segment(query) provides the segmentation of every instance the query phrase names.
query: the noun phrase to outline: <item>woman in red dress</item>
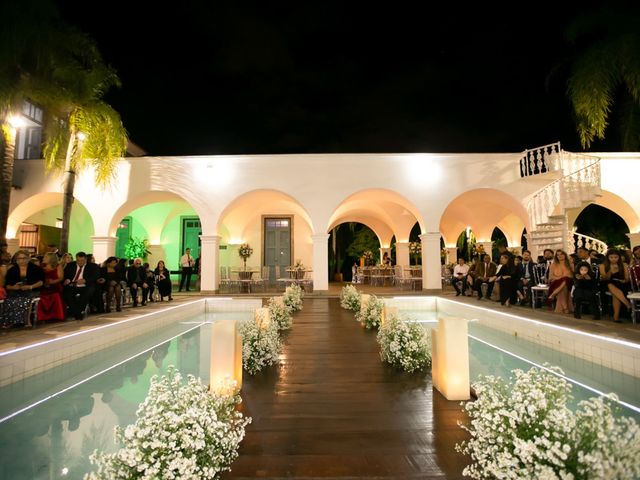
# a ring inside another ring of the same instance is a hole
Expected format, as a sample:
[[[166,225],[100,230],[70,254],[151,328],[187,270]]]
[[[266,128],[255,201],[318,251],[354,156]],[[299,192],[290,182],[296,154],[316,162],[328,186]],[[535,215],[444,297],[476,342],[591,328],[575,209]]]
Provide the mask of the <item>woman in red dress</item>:
[[[42,266],[45,277],[44,284],[40,292],[40,300],[38,303],[38,320],[63,321],[66,316],[62,295],[63,267],[58,261],[58,256],[54,253],[47,253],[44,258]]]

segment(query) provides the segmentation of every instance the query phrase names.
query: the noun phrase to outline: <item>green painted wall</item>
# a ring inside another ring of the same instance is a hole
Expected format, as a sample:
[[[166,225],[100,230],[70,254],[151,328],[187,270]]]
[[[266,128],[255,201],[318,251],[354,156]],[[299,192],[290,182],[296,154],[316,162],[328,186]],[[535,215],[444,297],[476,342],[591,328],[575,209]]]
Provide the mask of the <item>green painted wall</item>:
[[[94,234],[94,230],[93,223],[89,214],[85,207],[80,203],[76,201],[73,206],[72,210],[69,241],[69,246],[70,252],[74,254],[79,251],[91,252],[93,244],[91,238]],[[37,225],[46,225],[51,227],[55,227],[57,218],[62,218],[62,206],[58,205],[40,211],[25,220],[25,223],[29,223]]]

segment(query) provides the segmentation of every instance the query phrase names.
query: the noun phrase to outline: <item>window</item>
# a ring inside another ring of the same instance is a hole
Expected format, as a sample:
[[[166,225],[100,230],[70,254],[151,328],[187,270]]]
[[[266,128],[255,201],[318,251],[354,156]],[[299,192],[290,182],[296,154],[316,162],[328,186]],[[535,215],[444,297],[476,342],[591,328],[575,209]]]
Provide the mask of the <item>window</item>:
[[[266,219],[265,222],[265,226],[268,228],[288,228],[289,226],[289,220],[287,219]]]

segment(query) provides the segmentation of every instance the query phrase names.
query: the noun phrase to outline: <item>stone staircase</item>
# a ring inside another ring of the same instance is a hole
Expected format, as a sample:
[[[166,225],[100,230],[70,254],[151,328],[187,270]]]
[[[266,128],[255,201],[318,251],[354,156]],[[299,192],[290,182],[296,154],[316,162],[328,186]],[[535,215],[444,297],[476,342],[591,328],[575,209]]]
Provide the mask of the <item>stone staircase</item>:
[[[568,222],[569,214],[572,209],[581,209],[592,202],[600,195],[601,175],[599,157],[563,151],[560,142],[524,151],[520,160],[520,174],[522,178],[549,174],[550,179],[555,178],[547,185],[531,195],[527,208],[533,229],[528,235],[528,245],[533,255],[541,254],[544,249],[562,249],[571,254],[579,245],[605,252],[608,246],[599,240],[576,233]]]

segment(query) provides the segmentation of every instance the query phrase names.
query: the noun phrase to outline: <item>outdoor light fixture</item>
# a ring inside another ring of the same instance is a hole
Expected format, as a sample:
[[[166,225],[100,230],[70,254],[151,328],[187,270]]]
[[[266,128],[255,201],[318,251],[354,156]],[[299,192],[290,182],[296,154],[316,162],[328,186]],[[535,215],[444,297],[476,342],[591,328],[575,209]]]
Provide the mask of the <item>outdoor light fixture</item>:
[[[87,137],[85,133],[81,132],[77,132],[76,136],[77,140],[82,141],[86,140]]]
[[[235,380],[235,387],[238,391],[242,385],[242,339],[237,328],[237,322],[234,320],[220,320],[212,324],[211,331],[210,378],[210,391],[217,394],[226,395],[233,395],[235,392],[228,391],[230,382]]]
[[[470,396],[468,333],[467,319],[462,318],[439,318],[437,329],[432,329],[432,377],[434,387],[449,401],[468,400]]]
[[[26,126],[26,121],[22,115],[10,115],[8,118],[8,122],[13,128],[18,129],[23,127]]]
[[[63,224],[63,222],[61,218],[56,218],[55,227],[58,228],[62,228]]]

